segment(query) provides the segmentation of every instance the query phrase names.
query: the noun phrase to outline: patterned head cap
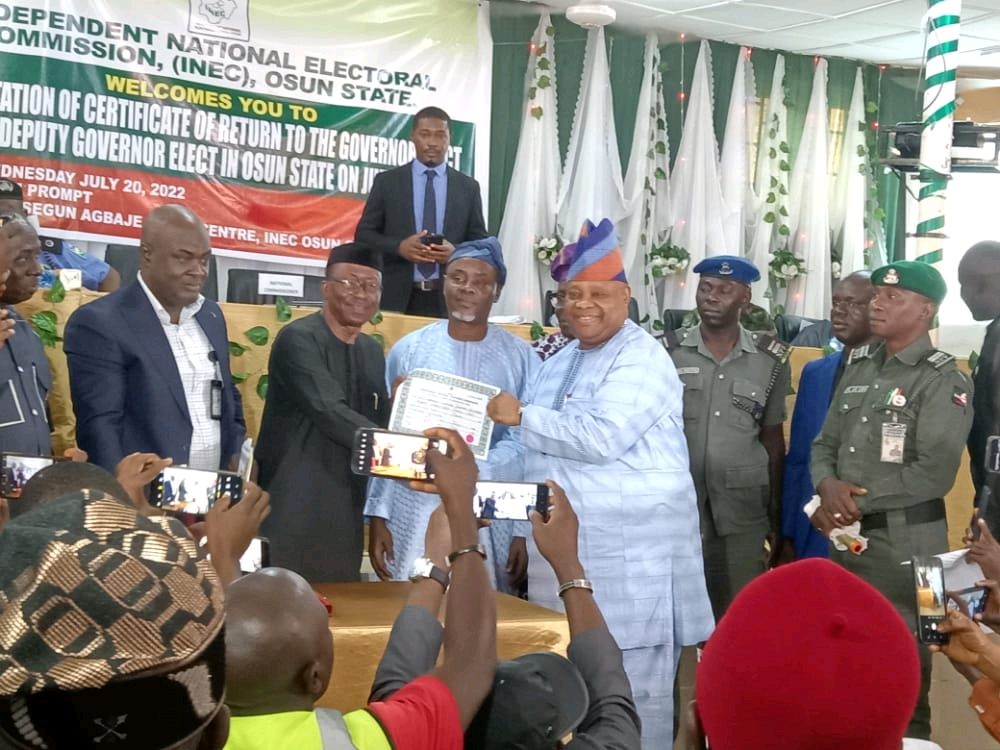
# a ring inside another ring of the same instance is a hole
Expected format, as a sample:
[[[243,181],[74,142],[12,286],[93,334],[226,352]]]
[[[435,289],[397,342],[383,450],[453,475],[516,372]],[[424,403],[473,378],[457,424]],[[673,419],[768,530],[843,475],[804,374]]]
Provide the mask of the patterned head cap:
[[[223,592],[211,564],[178,522],[166,519],[147,519],[109,495],[84,490],[40,505],[10,521],[0,534],[0,733],[27,747],[92,747],[113,736],[119,749],[166,747],[199,731],[212,719],[221,704],[224,691]]]
[[[586,220],[581,228],[577,242],[565,245],[553,260],[550,269],[551,277],[558,282],[581,281],[617,281],[626,282],[623,261],[613,223],[605,218],[596,227],[590,220]]]

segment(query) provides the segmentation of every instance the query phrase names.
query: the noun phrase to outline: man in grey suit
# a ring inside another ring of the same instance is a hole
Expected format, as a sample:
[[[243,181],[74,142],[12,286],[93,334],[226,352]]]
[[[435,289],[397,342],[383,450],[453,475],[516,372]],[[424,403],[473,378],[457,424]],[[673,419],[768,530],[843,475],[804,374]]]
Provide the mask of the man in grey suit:
[[[487,236],[479,186],[474,179],[446,165],[450,138],[450,116],[438,107],[426,107],[415,114],[411,138],[416,150],[413,162],[380,174],[375,178],[356,231],[356,241],[378,250],[383,258],[383,280],[382,309],[434,317],[446,317],[442,292],[443,270],[455,245]]]

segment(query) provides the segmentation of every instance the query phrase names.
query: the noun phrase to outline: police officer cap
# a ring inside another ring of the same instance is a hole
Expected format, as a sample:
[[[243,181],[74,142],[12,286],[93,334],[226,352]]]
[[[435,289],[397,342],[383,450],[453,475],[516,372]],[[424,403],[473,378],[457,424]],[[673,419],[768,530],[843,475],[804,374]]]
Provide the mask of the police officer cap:
[[[5,179],[0,179],[0,199],[19,199],[23,197],[22,188],[18,183]]]
[[[936,268],[926,262],[900,260],[881,267],[872,272],[871,279],[874,286],[891,286],[910,290],[918,293],[938,304],[945,298],[947,290],[946,284],[943,278]]]
[[[747,259],[742,257],[729,255],[718,255],[705,258],[694,267],[694,273],[702,275],[734,280],[741,282],[748,285],[760,279],[760,273],[757,267]]]

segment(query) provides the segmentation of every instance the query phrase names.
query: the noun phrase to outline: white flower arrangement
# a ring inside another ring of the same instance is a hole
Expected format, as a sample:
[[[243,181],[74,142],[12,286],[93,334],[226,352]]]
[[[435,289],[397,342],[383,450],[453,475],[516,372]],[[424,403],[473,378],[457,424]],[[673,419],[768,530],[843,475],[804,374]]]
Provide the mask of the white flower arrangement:
[[[536,237],[533,248],[533,251],[537,261],[543,265],[549,266],[554,258],[564,246],[564,243],[557,233],[548,236]]]
[[[649,253],[649,266],[651,275],[655,278],[663,278],[667,276],[680,273],[686,270],[690,262],[690,255],[687,250],[679,246],[673,245],[668,242],[661,245],[652,247]]]
[[[842,269],[840,261],[833,260],[831,264],[831,274],[834,279],[839,279],[841,276]]]
[[[783,249],[773,252],[769,264],[770,273],[777,281],[780,287],[785,287],[789,281],[807,273],[805,261],[795,255],[787,249]]]

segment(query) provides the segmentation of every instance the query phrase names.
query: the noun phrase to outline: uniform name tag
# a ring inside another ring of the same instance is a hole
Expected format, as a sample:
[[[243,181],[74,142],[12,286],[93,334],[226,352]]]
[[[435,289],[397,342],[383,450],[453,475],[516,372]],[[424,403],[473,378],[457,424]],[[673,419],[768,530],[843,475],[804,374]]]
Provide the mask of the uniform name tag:
[[[677,374],[680,375],[700,374],[700,367],[683,367],[681,368],[677,368]]]
[[[902,464],[907,430],[907,424],[896,422],[882,423],[881,461],[891,463]]]
[[[850,394],[861,393],[865,393],[869,389],[870,385],[857,385],[848,387],[843,391],[844,395]]]

